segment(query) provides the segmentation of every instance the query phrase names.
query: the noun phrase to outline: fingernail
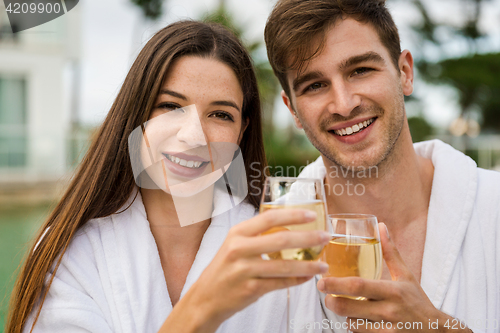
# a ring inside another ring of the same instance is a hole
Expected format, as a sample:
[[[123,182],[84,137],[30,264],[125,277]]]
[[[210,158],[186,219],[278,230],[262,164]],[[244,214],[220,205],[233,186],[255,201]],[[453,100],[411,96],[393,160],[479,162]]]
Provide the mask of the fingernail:
[[[328,272],[329,268],[329,265],[327,264],[328,263],[320,262],[320,269],[321,273],[325,273]]]
[[[387,226],[385,224],[384,222],[384,224],[386,231],[386,235],[389,240],[391,239],[389,233]]]
[[[317,287],[319,291],[324,292],[325,286],[324,281],[321,279],[320,279],[317,284]]]
[[[317,216],[317,213],[313,211],[306,211],[304,215],[307,220],[315,220]]]

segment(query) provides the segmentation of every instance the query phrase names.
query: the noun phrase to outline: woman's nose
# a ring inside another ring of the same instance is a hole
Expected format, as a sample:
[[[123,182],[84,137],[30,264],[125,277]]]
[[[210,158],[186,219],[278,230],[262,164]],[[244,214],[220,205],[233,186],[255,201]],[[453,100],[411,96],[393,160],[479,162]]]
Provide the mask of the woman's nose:
[[[202,146],[207,145],[206,139],[204,133],[201,123],[199,115],[197,111],[196,107],[192,106],[184,109],[185,115],[177,133],[177,139],[182,142],[183,142],[192,147]]]

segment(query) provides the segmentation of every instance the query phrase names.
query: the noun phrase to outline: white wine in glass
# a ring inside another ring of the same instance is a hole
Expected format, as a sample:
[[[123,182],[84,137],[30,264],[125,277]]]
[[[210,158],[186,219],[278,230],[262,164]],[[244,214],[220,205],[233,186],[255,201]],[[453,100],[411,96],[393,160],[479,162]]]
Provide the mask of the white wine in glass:
[[[324,248],[319,259],[329,264],[329,271],[321,276],[324,277],[344,277],[355,276],[367,279],[380,279],[382,268],[382,253],[378,228],[377,218],[373,215],[361,214],[334,214],[329,216],[329,222],[332,226],[333,232],[333,236],[329,243]],[[362,300],[367,298],[360,296],[338,295],[332,295],[339,297],[345,297],[353,299]]]
[[[264,188],[264,192],[260,208],[260,214],[271,209],[306,209],[316,212],[317,216],[316,220],[308,223],[281,227],[274,227],[262,234],[267,234],[283,231],[309,231],[316,230],[327,231],[326,212],[326,208],[323,184],[320,179],[313,179],[286,177],[267,177]],[[323,246],[314,246],[316,247],[304,248],[285,249],[277,252],[263,254],[263,259],[308,260],[317,260],[322,250]]]

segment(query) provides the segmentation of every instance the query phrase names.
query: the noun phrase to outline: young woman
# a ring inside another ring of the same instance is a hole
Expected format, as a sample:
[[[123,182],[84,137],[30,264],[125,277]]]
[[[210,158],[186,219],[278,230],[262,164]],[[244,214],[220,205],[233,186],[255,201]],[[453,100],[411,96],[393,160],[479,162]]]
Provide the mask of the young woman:
[[[271,211],[254,217],[259,199],[265,163],[261,133],[260,105],[256,81],[249,56],[236,38],[219,25],[187,21],[175,23],[159,31],[146,45],[132,66],[111,109],[62,199],[42,228],[21,272],[13,296],[6,332],[215,332],[284,332],[286,328],[286,291],[280,289],[301,284],[327,269],[319,262],[263,261],[260,254],[287,248],[307,247],[328,242],[328,236],[318,232],[284,232],[259,236],[271,227],[311,221],[314,217],[305,210]],[[312,280],[293,291],[292,318],[316,322],[321,320],[319,298]],[[234,157],[240,155],[250,193],[242,203],[235,202],[231,187],[217,185],[222,179],[227,185],[229,169],[241,175]]]

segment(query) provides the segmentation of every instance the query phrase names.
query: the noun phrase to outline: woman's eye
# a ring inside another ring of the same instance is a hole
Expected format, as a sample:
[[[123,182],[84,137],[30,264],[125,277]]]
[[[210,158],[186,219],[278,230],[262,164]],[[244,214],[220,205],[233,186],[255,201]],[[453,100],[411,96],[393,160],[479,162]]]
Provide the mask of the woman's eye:
[[[210,115],[212,117],[214,117],[223,120],[229,121],[233,121],[233,117],[229,114],[225,112],[215,112]]]
[[[360,67],[362,68],[358,68],[354,70],[352,74],[355,75],[360,75],[364,74],[373,70],[372,68],[364,67]]]
[[[181,106],[177,104],[173,103],[161,103],[155,108],[162,109],[168,111],[175,110],[181,108]]]

